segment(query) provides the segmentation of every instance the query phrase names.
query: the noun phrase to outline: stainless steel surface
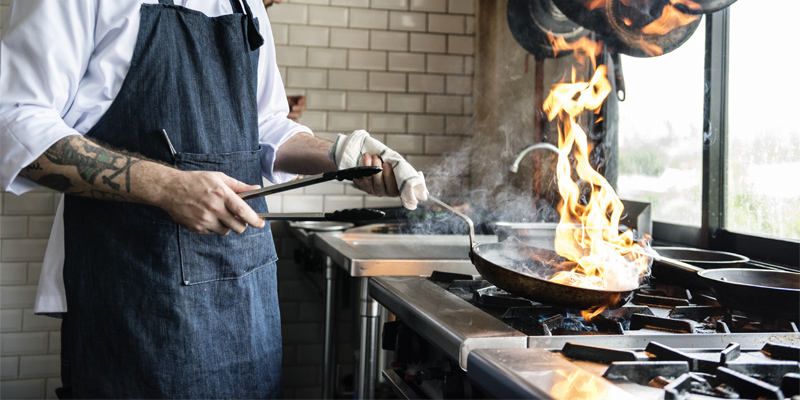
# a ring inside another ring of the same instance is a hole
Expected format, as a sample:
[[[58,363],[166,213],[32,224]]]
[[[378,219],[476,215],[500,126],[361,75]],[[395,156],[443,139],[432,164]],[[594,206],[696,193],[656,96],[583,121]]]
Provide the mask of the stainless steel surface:
[[[325,305],[325,315],[323,347],[323,399],[328,399],[332,398],[333,388],[333,364],[335,359],[335,355],[333,343],[334,334],[333,329],[333,323],[335,312],[334,302],[335,300],[335,287],[337,268],[329,257],[325,257],[325,270],[326,282]]]
[[[433,282],[421,277],[387,277],[375,277],[370,284],[370,294],[380,303],[396,315],[402,321],[432,342],[437,344],[451,358],[459,361],[464,369],[470,367],[465,363],[468,352],[480,348],[539,348],[551,350],[560,350],[566,342],[605,347],[636,349],[644,349],[651,340],[670,346],[686,348],[723,348],[732,342],[739,343],[743,349],[759,350],[766,342],[796,346],[800,339],[799,333],[782,332],[697,334],[693,335],[666,333],[651,330],[627,331],[621,335],[587,335],[527,336],[458,297]]]
[[[565,399],[587,398],[598,399],[641,399],[642,397],[633,395],[607,380],[581,368],[558,355],[542,349],[479,349],[470,353],[468,360],[469,369],[467,375],[471,381],[496,398]],[[663,399],[663,392],[658,389],[658,395]]]
[[[471,350],[482,348],[527,348],[527,336],[444,290],[429,280],[416,277],[383,276],[371,278],[368,293],[378,302],[394,313],[398,318],[435,344],[451,358],[458,361],[462,369],[466,369],[467,356]]]
[[[332,259],[350,275],[354,277],[391,275],[396,276],[412,276],[429,275],[435,270],[446,272],[473,274],[477,273],[469,258],[469,239],[463,235],[405,235],[352,233],[346,232],[319,232],[315,240],[315,246]],[[479,240],[486,242],[496,242],[496,236],[478,235]]]
[[[404,276],[428,276],[434,271],[461,273],[473,275],[478,273],[468,258],[470,244],[468,238],[462,235],[402,235],[316,231],[305,242],[323,253],[332,265],[339,265],[350,277],[363,278],[363,285],[367,285],[367,277],[387,275]],[[378,357],[377,337],[379,328],[376,322],[378,305],[364,289],[357,301],[365,307],[359,318],[359,346],[357,384],[359,398],[370,398],[374,391],[374,384],[377,373]],[[325,387],[330,389],[333,366],[332,344],[328,343],[324,350],[326,358],[323,374],[330,380]],[[333,332],[333,308],[328,309],[326,304],[326,332]],[[328,284],[329,293],[333,293],[333,274],[326,270],[326,275],[330,277]],[[480,239],[488,242],[497,241],[494,236],[484,235]],[[333,302],[334,295],[326,295],[326,301]],[[302,231],[295,227],[289,231]]]
[[[358,281],[358,285],[360,304],[359,303],[360,322],[360,330],[359,353],[356,388],[359,399],[370,399],[374,398],[375,388],[375,384],[377,376],[377,338],[378,332],[377,319],[379,315],[379,304],[368,295],[369,278],[365,277],[361,277]]]

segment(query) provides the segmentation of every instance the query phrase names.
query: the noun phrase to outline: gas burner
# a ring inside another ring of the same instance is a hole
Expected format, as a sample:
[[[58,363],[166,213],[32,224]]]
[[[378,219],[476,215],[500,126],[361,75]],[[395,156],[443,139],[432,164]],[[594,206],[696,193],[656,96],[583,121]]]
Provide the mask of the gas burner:
[[[779,398],[800,394],[800,387],[796,376],[800,371],[800,361],[787,361],[771,357],[758,357],[758,354],[743,353],[738,343],[732,343],[717,353],[711,352],[688,352],[675,349],[657,342],[650,342],[645,350],[647,361],[643,361],[619,350],[569,344],[562,349],[562,354],[570,358],[610,364],[603,376],[612,381],[626,381],[665,389],[665,399],[686,398],[687,393],[724,398]],[[789,353],[796,355],[800,354],[800,349],[768,343],[764,348],[770,351],[776,351],[780,354]],[[632,359],[636,362],[617,361],[618,358]]]

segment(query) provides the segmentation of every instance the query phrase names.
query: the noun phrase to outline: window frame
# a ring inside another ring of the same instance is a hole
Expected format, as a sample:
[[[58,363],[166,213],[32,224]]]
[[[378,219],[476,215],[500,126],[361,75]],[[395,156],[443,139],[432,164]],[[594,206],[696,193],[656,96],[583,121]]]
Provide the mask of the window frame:
[[[725,226],[727,147],[728,80],[730,9],[725,8],[714,13],[705,15],[706,33],[705,44],[705,85],[709,89],[705,91],[703,117],[702,203],[701,226],[697,227],[653,221],[653,236],[662,240],[683,245],[722,251],[734,252],[759,261],[787,266],[793,269],[800,268],[800,241],[742,234],[727,230]]]

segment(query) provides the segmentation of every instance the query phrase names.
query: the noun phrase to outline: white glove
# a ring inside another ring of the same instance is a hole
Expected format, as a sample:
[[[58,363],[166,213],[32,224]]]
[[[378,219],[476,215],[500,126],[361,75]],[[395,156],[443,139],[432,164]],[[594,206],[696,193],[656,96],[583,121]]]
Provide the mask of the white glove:
[[[423,174],[417,171],[401,156],[376,139],[370,137],[369,133],[363,130],[358,130],[349,135],[339,134],[334,143],[329,150],[328,155],[340,169],[356,167],[360,163],[361,157],[365,152],[374,155],[379,155],[383,161],[391,165],[398,185],[398,191],[404,207],[410,210],[416,209],[418,202],[427,200],[427,190]]]

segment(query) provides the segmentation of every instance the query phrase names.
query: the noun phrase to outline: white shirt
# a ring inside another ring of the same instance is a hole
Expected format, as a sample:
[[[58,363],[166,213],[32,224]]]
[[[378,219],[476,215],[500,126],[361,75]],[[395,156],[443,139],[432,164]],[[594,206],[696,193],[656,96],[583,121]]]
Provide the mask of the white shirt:
[[[20,0],[12,4],[0,41],[0,167],[0,184],[8,192],[22,194],[39,186],[18,174],[55,142],[69,135],[84,134],[93,127],[109,107],[119,91],[129,68],[140,24],[140,7],[142,3],[157,3],[157,0]],[[265,8],[260,0],[247,0],[266,43],[260,48],[257,93],[259,140],[262,147],[261,163],[263,176],[274,183],[289,181],[294,175],[273,171],[275,152],[293,134],[312,131],[286,118],[289,110],[284,89],[275,60],[274,42]],[[64,255],[63,202],[59,206],[44,259],[35,308],[36,313],[57,313],[66,311],[62,272]],[[232,14],[230,0],[174,0],[174,4],[199,11],[211,17]]]

